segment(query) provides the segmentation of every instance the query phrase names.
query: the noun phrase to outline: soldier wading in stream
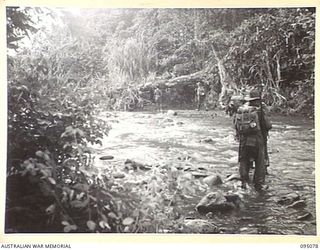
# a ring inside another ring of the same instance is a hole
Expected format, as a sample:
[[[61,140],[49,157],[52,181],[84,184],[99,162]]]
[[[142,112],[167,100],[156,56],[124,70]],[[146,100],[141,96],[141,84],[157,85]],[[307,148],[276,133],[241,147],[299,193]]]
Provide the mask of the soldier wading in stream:
[[[235,118],[236,137],[239,141],[239,160],[240,168],[239,170],[243,188],[245,189],[249,180],[249,172],[251,164],[251,160],[254,160],[255,165],[253,181],[254,186],[257,191],[262,191],[268,188],[265,184],[266,166],[265,161],[266,145],[265,141],[272,126],[267,112],[266,106],[262,103],[260,90],[251,90],[248,97],[247,95],[245,98],[246,103],[238,108]]]

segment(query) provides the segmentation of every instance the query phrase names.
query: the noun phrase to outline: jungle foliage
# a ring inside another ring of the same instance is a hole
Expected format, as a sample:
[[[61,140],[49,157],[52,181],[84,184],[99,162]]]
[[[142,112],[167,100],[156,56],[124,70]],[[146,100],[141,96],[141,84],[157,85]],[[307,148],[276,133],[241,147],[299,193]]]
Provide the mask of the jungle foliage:
[[[140,91],[157,83],[174,82],[178,79],[182,80],[167,91],[166,102],[170,104],[189,103],[194,91],[194,82],[190,85],[187,76],[197,76],[199,81],[206,83],[222,100],[230,89],[238,91],[243,87],[252,86],[259,82],[265,83],[265,98],[274,108],[291,114],[301,112],[313,114],[314,80],[315,10],[306,8],[294,9],[114,9],[103,10],[83,9],[78,15],[62,9],[27,8],[9,7],[7,11],[8,85],[8,153],[7,176],[6,232],[158,232],[169,206],[161,207],[158,203],[165,198],[157,196],[156,188],[178,190],[186,188],[189,180],[178,180],[174,175],[175,171],[169,168],[166,183],[159,179],[149,182],[143,202],[132,193],[128,201],[127,190],[93,171],[90,145],[99,144],[110,129],[105,120],[99,119],[101,110],[141,107],[152,102],[152,93]]]

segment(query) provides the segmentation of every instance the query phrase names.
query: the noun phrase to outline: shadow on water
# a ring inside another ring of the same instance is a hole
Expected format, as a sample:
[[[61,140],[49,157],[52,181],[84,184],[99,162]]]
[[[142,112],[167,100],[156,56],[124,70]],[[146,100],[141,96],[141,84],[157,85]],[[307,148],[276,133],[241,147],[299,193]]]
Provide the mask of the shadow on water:
[[[210,219],[220,226],[224,233],[251,234],[283,234],[288,235],[297,234],[312,235],[316,234],[315,211],[315,138],[313,121],[304,120],[299,118],[292,118],[276,116],[272,119],[274,125],[269,137],[268,148],[270,159],[269,175],[265,179],[270,188],[266,193],[258,193],[251,189],[241,194],[242,202],[241,208],[230,214],[219,214]],[[178,164],[178,156],[182,154],[190,157],[190,164],[199,168],[203,167],[219,174],[224,178],[231,173],[237,171],[237,160],[238,146],[233,137],[234,133],[231,119],[220,112],[200,112],[183,110],[178,112],[178,116],[148,112],[117,112],[117,123],[112,124],[113,128],[103,142],[103,148],[97,149],[97,152],[114,155],[118,163],[128,158],[150,164],[156,164],[161,161],[170,164]],[[277,200],[282,196],[291,193],[298,193],[305,202],[306,206],[299,208],[290,208],[278,204]],[[199,192],[198,196],[188,200],[183,205],[186,217],[207,218],[196,213],[195,206],[204,194]],[[306,214],[311,214],[304,220],[298,220]],[[210,139],[204,143],[202,139]]]

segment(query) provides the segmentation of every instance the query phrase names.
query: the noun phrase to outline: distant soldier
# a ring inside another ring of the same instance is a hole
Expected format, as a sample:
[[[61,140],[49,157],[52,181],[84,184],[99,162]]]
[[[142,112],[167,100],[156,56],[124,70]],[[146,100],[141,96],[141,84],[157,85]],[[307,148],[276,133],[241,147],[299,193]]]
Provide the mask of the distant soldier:
[[[196,94],[197,108],[198,112],[199,111],[201,107],[202,104],[204,103],[205,109],[207,110],[207,107],[205,102],[204,102],[205,100],[206,94],[206,90],[204,86],[199,82],[197,84]]]
[[[154,98],[156,105],[156,110],[162,112],[162,92],[158,86],[157,86],[154,92]]]
[[[242,183],[242,188],[246,188],[246,186],[249,181],[249,172],[251,165],[251,161],[253,158],[255,165],[253,182],[255,189],[259,191],[268,189],[265,183],[265,176],[266,172],[265,159],[266,148],[265,137],[272,126],[262,104],[261,96],[259,90],[253,90],[244,98],[248,102],[239,107],[235,116],[235,123],[236,135],[239,141],[239,158],[240,168],[239,170]]]

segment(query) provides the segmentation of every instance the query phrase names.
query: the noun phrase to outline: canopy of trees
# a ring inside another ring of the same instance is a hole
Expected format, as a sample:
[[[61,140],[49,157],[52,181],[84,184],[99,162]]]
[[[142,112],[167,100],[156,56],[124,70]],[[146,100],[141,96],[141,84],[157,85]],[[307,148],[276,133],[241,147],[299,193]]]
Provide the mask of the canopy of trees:
[[[98,9],[81,9],[77,15],[63,10],[48,13],[55,18],[55,22],[36,22],[43,25],[33,37],[32,51],[28,50],[26,57],[39,61],[51,70],[59,68],[64,71],[66,81],[74,81],[81,85],[96,84],[103,100],[103,96],[112,96],[110,105],[119,108],[128,95],[128,88],[132,90],[145,86],[158,84],[171,87],[177,84],[192,85],[199,81],[211,85],[219,95],[223,103],[229,89],[236,90],[261,83],[265,85],[264,94],[269,104],[288,113],[293,113],[302,111],[312,113],[313,100],[315,32],[315,10],[311,8],[288,8],[286,9]],[[14,46],[12,42],[23,37],[23,30],[20,35],[8,31],[8,41],[10,46]],[[12,13],[12,24],[7,26],[9,31],[14,28],[16,14]],[[59,67],[53,67],[54,59],[59,61]],[[32,26],[26,26],[24,30],[34,31]]]

